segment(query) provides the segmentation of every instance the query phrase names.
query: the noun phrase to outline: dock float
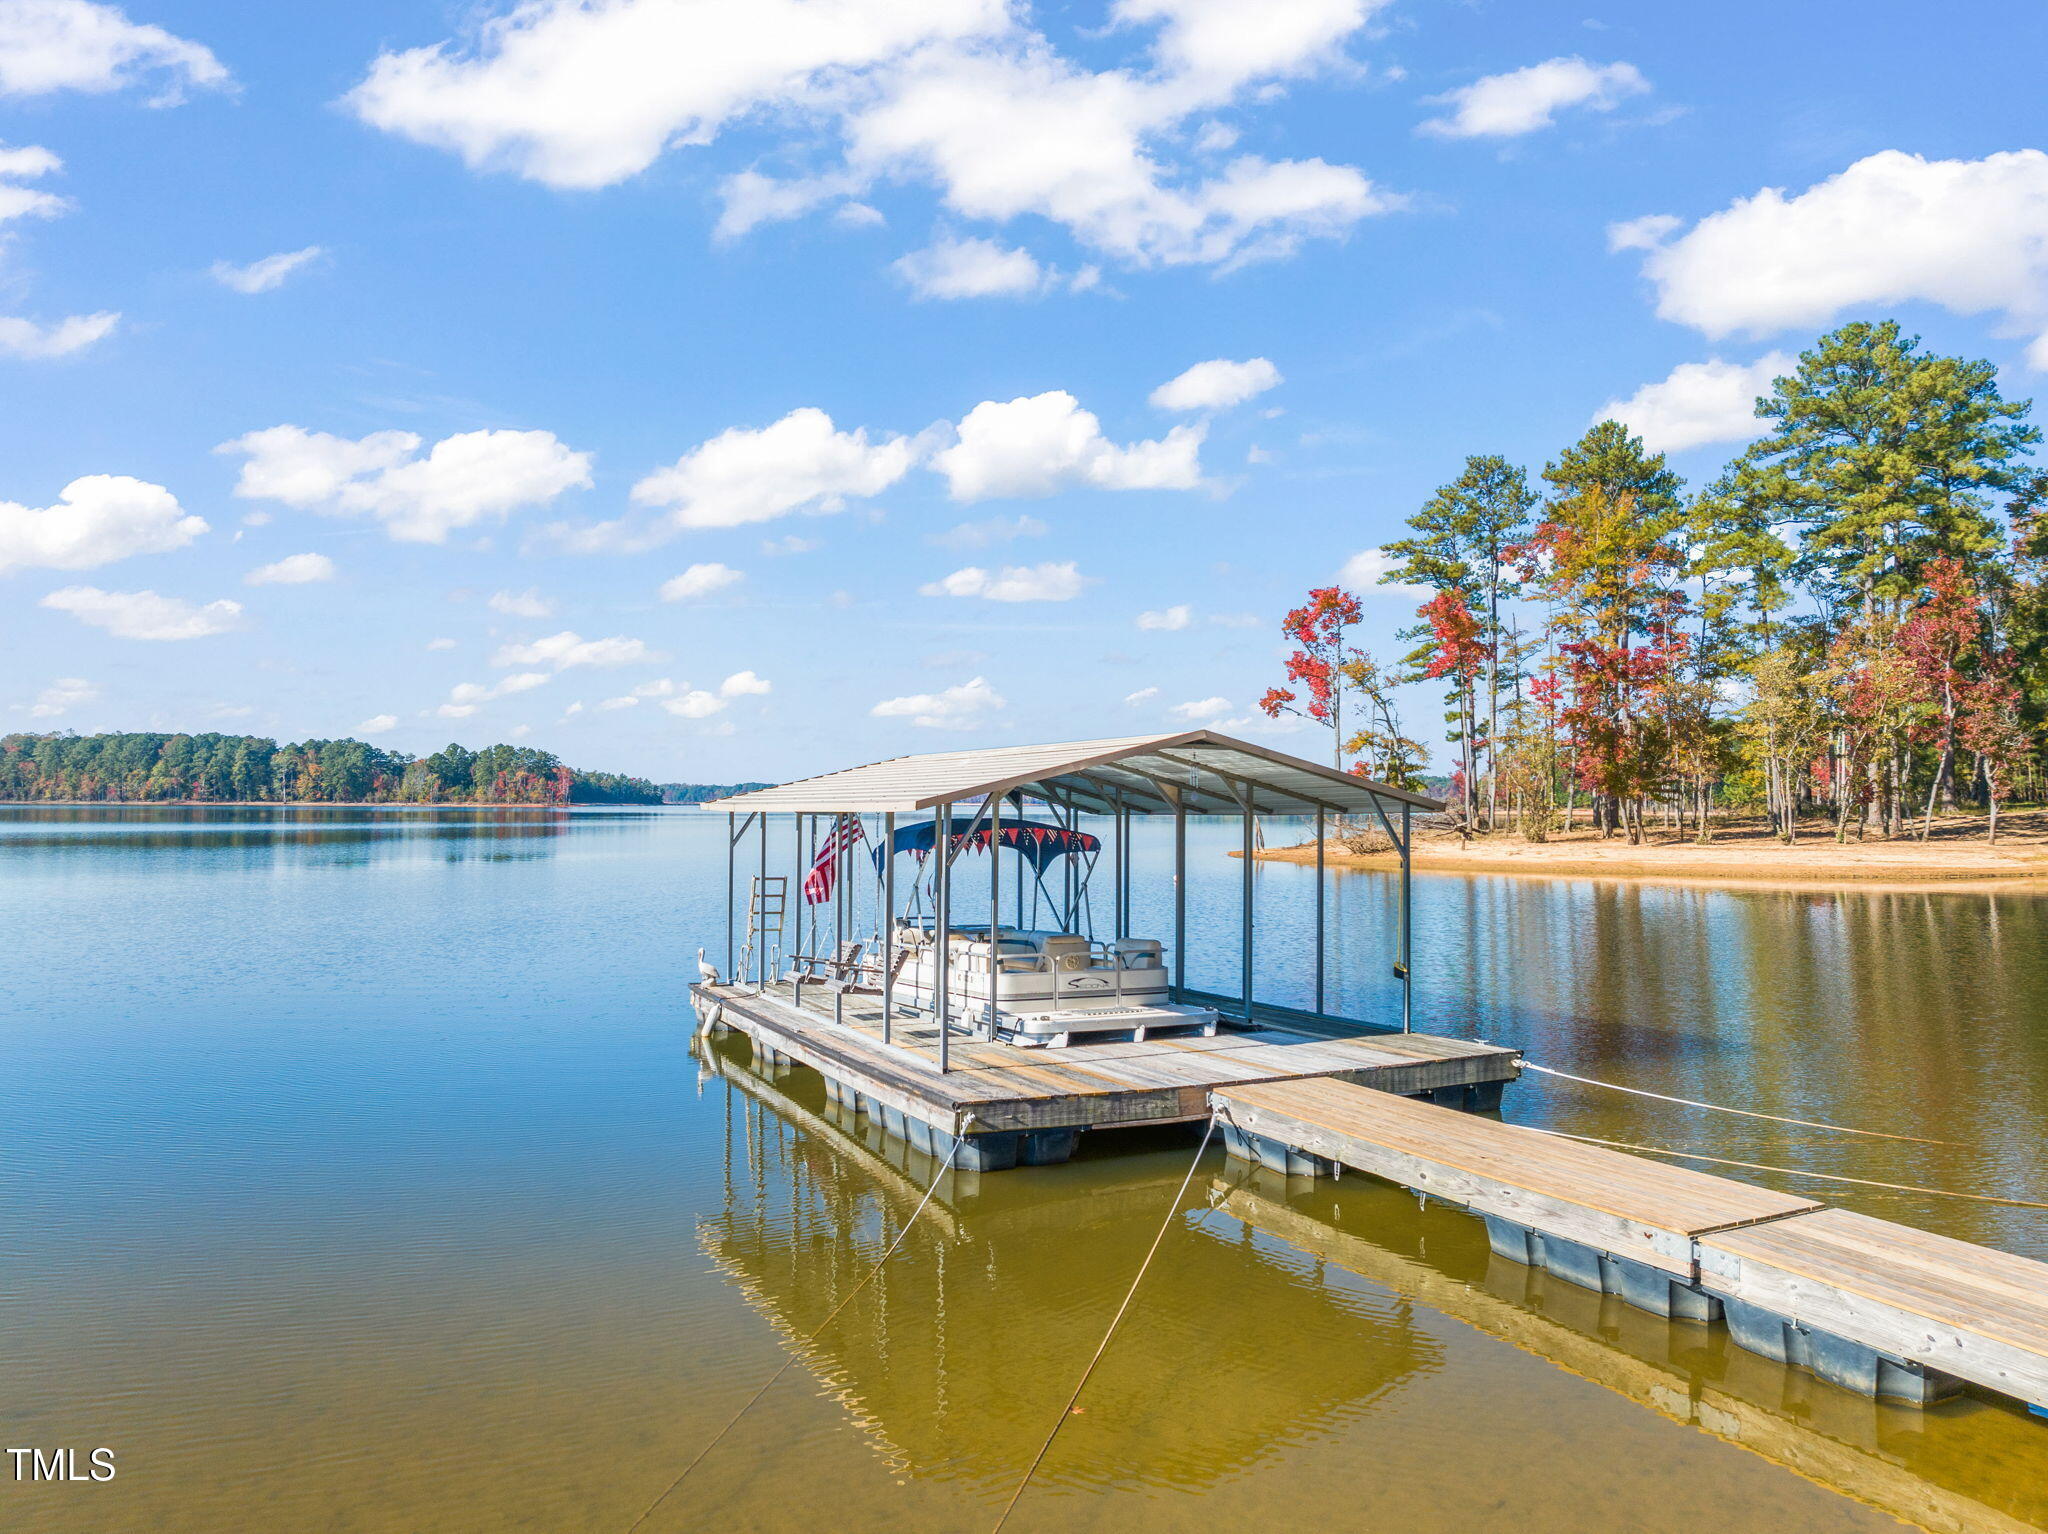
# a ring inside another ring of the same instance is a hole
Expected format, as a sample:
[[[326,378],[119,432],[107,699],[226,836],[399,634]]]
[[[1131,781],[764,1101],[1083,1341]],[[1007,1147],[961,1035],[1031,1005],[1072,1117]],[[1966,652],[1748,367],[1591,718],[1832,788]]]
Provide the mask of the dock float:
[[[692,987],[693,1002],[710,1027],[743,1032],[772,1068],[796,1062],[824,1076],[828,1099],[867,1114],[918,1149],[941,1157],[951,1152],[962,1170],[989,1171],[1065,1161],[1086,1131],[1207,1121],[1213,1090],[1320,1076],[1457,1109],[1498,1108],[1503,1087],[1520,1074],[1519,1053],[1508,1047],[1397,1031],[1338,1039],[1271,1026],[1224,1031],[1212,1037],[1177,1036],[1028,1050],[953,1036],[948,1071],[937,1067],[937,1022],[923,1015],[896,1018],[884,1042],[880,998],[861,994],[832,995],[810,985],[799,1002],[793,984],[777,980],[762,988],[704,982]]]
[[[1467,1210],[1483,1218],[1494,1252],[1673,1320],[1726,1324],[1737,1345],[1866,1396],[1923,1406],[1957,1393],[1966,1381],[2048,1414],[2048,1265],[1758,1187],[1333,1081],[1300,1079],[1221,1088],[1212,1097],[1231,1153],[1297,1176],[1354,1168]]]

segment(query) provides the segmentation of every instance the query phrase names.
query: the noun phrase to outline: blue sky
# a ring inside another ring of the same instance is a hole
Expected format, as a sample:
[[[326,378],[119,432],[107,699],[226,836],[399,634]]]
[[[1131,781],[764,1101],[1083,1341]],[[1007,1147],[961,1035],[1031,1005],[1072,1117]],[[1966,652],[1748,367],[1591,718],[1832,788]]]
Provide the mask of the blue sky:
[[[0,728],[200,728],[369,739],[402,750],[523,738],[579,765],[685,779],[778,778],[906,751],[1217,724],[1321,755],[1320,741],[1246,716],[1281,670],[1277,617],[1309,587],[1353,573],[1468,452],[1502,452],[1536,470],[1611,402],[1696,481],[1740,447],[1747,401],[1782,356],[1842,319],[1896,315],[1938,348],[1991,357],[2024,397],[2048,364],[2048,181],[2037,77],[2048,25],[2032,7],[2002,7],[1938,29],[1907,5],[1614,7],[1319,0],[1142,0],[1036,9],[981,0],[616,0],[609,4],[276,6],[0,0]],[[1366,587],[1369,647],[1388,654],[1413,599]],[[1434,736],[1438,701],[1414,688],[1411,725]]]

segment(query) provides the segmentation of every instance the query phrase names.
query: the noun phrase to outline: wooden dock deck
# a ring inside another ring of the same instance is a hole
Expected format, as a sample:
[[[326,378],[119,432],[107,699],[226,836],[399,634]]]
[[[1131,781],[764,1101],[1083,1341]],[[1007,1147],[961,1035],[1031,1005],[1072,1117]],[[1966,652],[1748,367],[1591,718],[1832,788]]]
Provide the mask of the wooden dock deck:
[[[1294,1080],[1220,1088],[1212,1097],[1232,1152],[1290,1173],[1352,1167],[1465,1208],[1483,1217],[1495,1252],[1672,1319],[1727,1322],[1737,1344],[1865,1395],[1924,1406],[1971,1384],[2020,1400],[2048,1416],[2048,1265],[1743,1183],[1327,1080]]]
[[[756,1047],[809,1066],[825,1078],[829,1094],[871,1112],[922,1150],[955,1151],[958,1165],[979,1171],[1065,1160],[1081,1131],[1207,1120],[1216,1088],[1326,1076],[1405,1096],[1426,1096],[1445,1107],[1497,1107],[1502,1086],[1519,1075],[1519,1054],[1502,1046],[1418,1034],[1382,1033],[1340,1039],[1273,1027],[1190,1036],[1030,1050],[954,1036],[949,1047],[951,1070],[938,1071],[936,1027],[929,1017],[898,1017],[885,1044],[879,998],[806,989],[801,1004],[786,980],[760,991],[736,985],[700,983],[691,992],[700,1015],[748,1035]]]

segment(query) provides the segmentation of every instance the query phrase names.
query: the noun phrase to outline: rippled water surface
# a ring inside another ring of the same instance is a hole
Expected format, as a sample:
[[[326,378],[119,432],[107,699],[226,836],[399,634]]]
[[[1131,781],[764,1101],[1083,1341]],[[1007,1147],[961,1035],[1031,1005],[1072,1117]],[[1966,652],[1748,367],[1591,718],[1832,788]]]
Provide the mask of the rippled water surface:
[[[1093,1351],[1189,1166],[1193,1135],[1104,1136],[1069,1166],[947,1178],[879,1280],[853,1292],[933,1180],[932,1164],[828,1112],[815,1076],[758,1077],[737,1041],[694,1057],[685,984],[724,945],[724,819],[685,812],[0,809],[0,1447],[112,1447],[120,1472],[111,1484],[16,1485],[0,1459],[0,1528],[30,1530],[627,1531],[793,1350],[799,1360],[640,1526],[645,1529],[989,1528]],[[1124,1327],[1009,1524],[1012,1529],[1790,1530],[2027,1528],[2048,1523],[2048,1427],[1987,1398],[1918,1413],[1873,1404],[1489,1256],[1477,1222],[1360,1178],[1313,1186],[1250,1175],[1211,1151]],[[1701,892],[1604,882],[1418,877],[1416,1026],[1519,1045],[1538,1063],[1670,1094],[1955,1141],[1921,1146],[1738,1119],[1533,1076],[1508,1092],[1509,1118],[1645,1144],[1884,1181],[2048,1199],[2048,900],[2025,896]],[[2032,1256],[2048,1257],[2048,1213],[1748,1171],[1739,1175]],[[1385,876],[1332,875],[1333,997],[1357,1016],[1397,1016]],[[1236,982],[1234,827],[1195,828],[1191,979],[1224,990]],[[1305,1001],[1312,872],[1259,865],[1261,994]],[[1164,836],[1139,846],[1139,925],[1164,930]]]

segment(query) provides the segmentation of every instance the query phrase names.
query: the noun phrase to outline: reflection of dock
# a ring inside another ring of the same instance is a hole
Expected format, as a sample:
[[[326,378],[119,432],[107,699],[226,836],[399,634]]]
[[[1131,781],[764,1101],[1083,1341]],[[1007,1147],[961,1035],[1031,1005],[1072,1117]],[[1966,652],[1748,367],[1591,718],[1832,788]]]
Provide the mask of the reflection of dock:
[[[863,1146],[868,1127],[829,1103],[822,1114],[713,1051],[710,1066],[734,1085],[741,1116],[723,1211],[699,1217],[698,1239],[708,1258],[889,1459],[918,1475],[1008,1481],[1028,1458],[1056,1401],[1119,1301],[1129,1264],[1185,1173],[1185,1150],[1147,1164],[1123,1156],[1066,1170],[1057,1180],[954,1174],[925,1208],[906,1245],[818,1336],[810,1335],[861,1280],[922,1191],[882,1161],[905,1150],[894,1138]],[[1076,1479],[1129,1475],[1133,1456],[1161,1483],[1199,1487],[1232,1479],[1284,1445],[1312,1437],[1441,1363],[1441,1346],[1398,1305],[1366,1309],[1247,1243],[1203,1239],[1180,1244],[1147,1298],[1148,1367],[1108,1371],[1090,1407],[1090,1433],[1071,1444]],[[1285,1283],[1291,1303],[1232,1311],[1233,1346],[1213,1346],[1214,1297]],[[1345,1348],[1318,1347],[1304,1337],[1345,1336]],[[1151,1439],[1159,1423],[1171,1424],[1170,1444]]]
[[[1670,1418],[1696,1426],[1830,1488],[1925,1529],[1951,1534],[2020,1534],[2048,1511],[2048,1495],[2027,1509],[2000,1510],[1957,1486],[1929,1479],[1929,1467],[1908,1468],[1887,1450],[1895,1442],[1909,1449],[1920,1441],[1921,1414],[1800,1387],[1801,1376],[1739,1352],[1727,1352],[1719,1379],[1700,1379],[1697,1328],[1678,1328],[1600,1295],[1496,1255],[1482,1287],[1451,1276],[1438,1266],[1334,1226],[1315,1211],[1289,1206],[1285,1179],[1264,1169],[1212,1185],[1222,1212],[1321,1261],[1334,1264]],[[1984,1412],[1975,1421],[1989,1439],[1962,1463],[1959,1481],[1998,1463],[2000,1439],[2022,1453],[2033,1446],[2025,1420],[2000,1412]]]
[[[1270,1027],[1224,1032],[1215,1037],[1173,1037],[1026,1051],[1011,1046],[952,1039],[948,1071],[938,1069],[938,1029],[930,1018],[898,1019],[886,1044],[879,1001],[871,996],[822,997],[811,987],[800,1006],[789,982],[772,982],[763,990],[726,984],[698,984],[692,991],[698,1009],[749,1036],[756,1048],[809,1066],[825,1077],[834,1097],[849,1100],[922,1148],[943,1156],[958,1139],[957,1164],[980,1170],[1065,1160],[1081,1130],[1205,1121],[1212,1089],[1323,1076],[1458,1107],[1497,1107],[1501,1086],[1519,1073],[1518,1054],[1501,1046],[1408,1033],[1332,1038]]]
[[[1726,1324],[1738,1345],[1861,1394],[1923,1405],[1954,1395],[1966,1383],[2020,1399],[2048,1416],[2048,1265],[1707,1174],[1334,1082],[1309,1080],[1222,1089],[1214,1097],[1231,1150],[1292,1172],[1351,1167],[1468,1209],[1484,1218],[1494,1251],[1664,1317]]]

